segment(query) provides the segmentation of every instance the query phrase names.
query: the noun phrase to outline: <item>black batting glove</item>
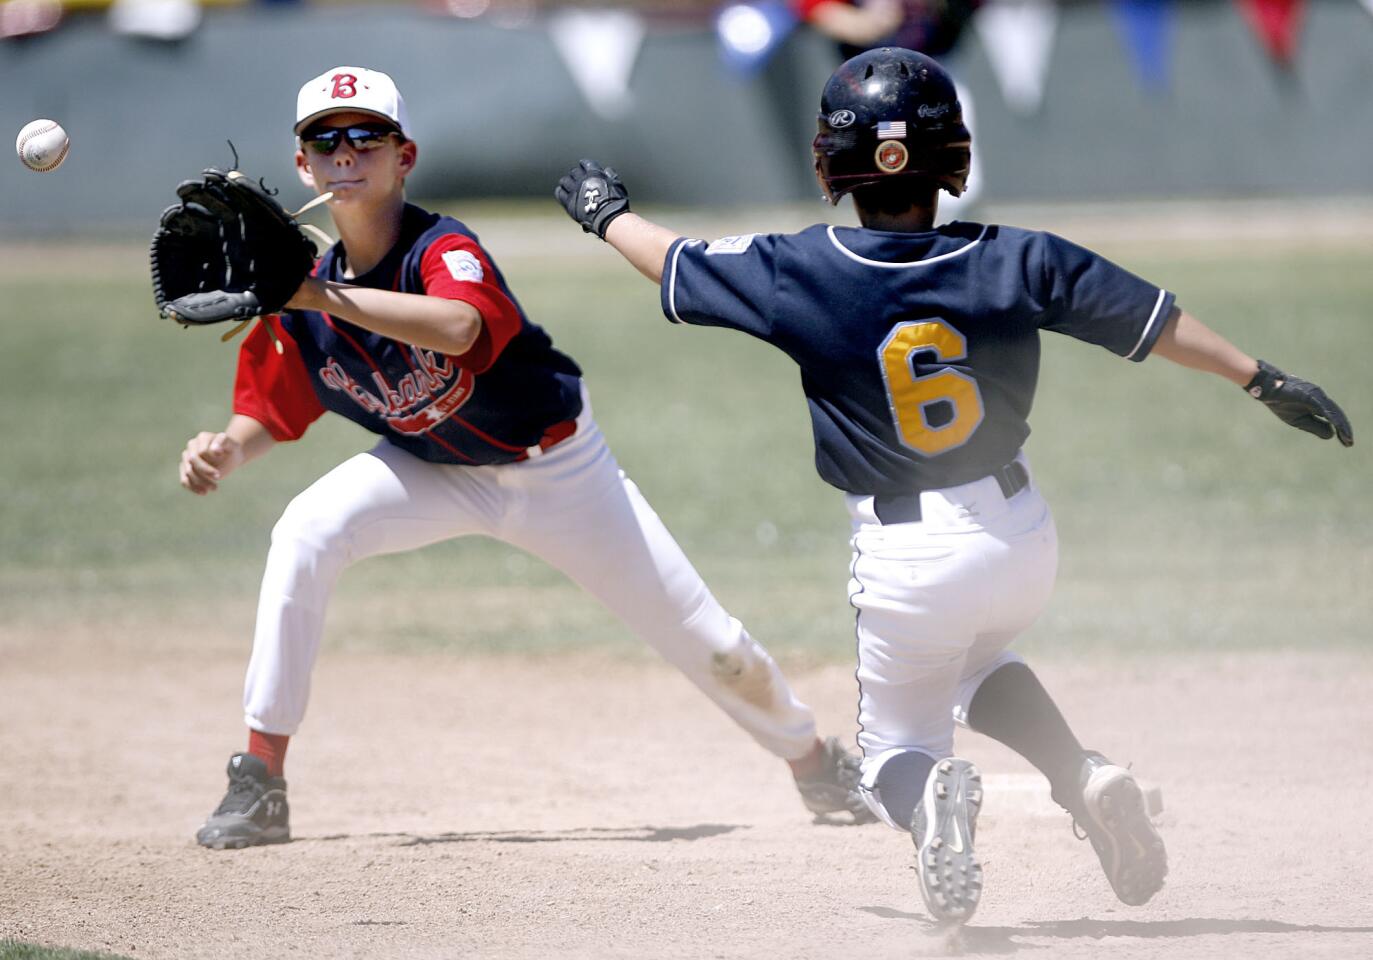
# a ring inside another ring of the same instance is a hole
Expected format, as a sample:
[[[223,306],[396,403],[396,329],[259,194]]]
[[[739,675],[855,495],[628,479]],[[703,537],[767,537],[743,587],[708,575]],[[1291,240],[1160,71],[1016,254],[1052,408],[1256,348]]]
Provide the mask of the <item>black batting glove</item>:
[[[1307,381],[1290,376],[1265,361],[1259,360],[1257,373],[1244,389],[1286,423],[1324,439],[1336,436],[1345,448],[1353,445],[1352,429],[1346,416],[1339,406],[1327,396],[1321,388]]]
[[[618,216],[629,211],[629,201],[627,191],[613,168],[604,167],[592,160],[583,159],[560,180],[554,191],[554,196],[572,219],[579,223],[585,232],[596,234],[602,240],[611,221]]]

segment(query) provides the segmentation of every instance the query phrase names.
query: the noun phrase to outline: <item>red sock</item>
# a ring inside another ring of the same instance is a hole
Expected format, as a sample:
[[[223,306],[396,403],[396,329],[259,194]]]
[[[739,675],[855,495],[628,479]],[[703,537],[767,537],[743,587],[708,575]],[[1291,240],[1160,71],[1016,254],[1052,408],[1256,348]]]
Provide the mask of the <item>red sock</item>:
[[[247,752],[261,759],[266,763],[269,777],[283,777],[284,761],[290,736],[270,734],[250,729],[250,734]]]

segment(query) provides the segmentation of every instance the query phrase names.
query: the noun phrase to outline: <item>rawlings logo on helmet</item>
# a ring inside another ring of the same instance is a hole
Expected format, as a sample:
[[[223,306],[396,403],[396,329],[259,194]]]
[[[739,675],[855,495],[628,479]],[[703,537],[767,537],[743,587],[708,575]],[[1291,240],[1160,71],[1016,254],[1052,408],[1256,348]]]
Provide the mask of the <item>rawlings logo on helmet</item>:
[[[843,129],[853,124],[856,120],[856,115],[853,110],[845,109],[841,109],[835,111],[829,115],[828,122],[831,127],[838,129]]]
[[[946,102],[934,105],[921,104],[917,110],[917,115],[923,119],[936,119],[945,115],[951,111],[952,105]]]

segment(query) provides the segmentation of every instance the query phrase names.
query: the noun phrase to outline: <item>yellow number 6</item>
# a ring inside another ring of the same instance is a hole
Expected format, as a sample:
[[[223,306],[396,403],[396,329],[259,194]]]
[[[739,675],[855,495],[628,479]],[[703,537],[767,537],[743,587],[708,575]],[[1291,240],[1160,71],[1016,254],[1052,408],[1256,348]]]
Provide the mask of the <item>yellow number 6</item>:
[[[946,363],[963,359],[967,356],[966,338],[949,324],[939,320],[902,322],[894,328],[878,350],[885,385],[898,434],[904,445],[927,456],[935,456],[965,444],[984,419],[984,409],[978,385],[970,375],[949,369],[925,376],[915,376],[912,356],[922,351],[932,352],[938,362]],[[939,402],[952,407],[952,416],[937,418],[942,421],[937,426],[930,422],[931,407]]]

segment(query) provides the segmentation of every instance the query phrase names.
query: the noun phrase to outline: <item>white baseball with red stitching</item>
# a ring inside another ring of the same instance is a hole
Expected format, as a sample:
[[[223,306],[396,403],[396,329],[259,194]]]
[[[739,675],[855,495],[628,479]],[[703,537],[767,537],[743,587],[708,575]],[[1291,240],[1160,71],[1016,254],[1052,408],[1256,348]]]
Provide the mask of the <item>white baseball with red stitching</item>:
[[[61,125],[49,119],[37,119],[27,124],[21,129],[16,142],[16,149],[19,157],[26,167],[37,172],[50,172],[60,166],[67,155],[70,144],[68,135]]]

